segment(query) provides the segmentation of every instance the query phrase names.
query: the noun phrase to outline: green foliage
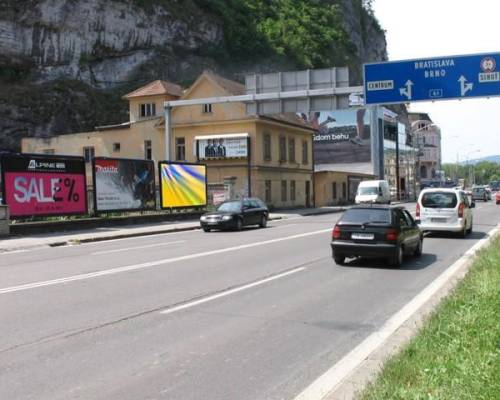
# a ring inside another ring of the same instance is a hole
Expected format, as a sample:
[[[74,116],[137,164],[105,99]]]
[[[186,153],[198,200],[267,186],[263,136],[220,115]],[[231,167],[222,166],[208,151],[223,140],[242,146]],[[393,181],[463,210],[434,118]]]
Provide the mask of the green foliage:
[[[266,56],[282,57],[294,60],[298,67],[313,68],[337,65],[347,65],[355,53],[355,49],[349,41],[349,37],[343,27],[342,20],[343,16],[340,8],[331,1],[311,0],[277,0],[273,1],[259,0],[194,0],[201,8],[220,17],[223,22],[228,54],[234,59],[245,60]]]
[[[487,184],[494,180],[500,180],[500,163],[489,162],[487,161],[483,161],[476,164],[457,165],[453,163],[443,164],[443,169],[445,172],[446,177],[453,179],[465,179],[467,184],[470,185],[473,183],[480,184]],[[471,182],[472,178],[474,182]]]

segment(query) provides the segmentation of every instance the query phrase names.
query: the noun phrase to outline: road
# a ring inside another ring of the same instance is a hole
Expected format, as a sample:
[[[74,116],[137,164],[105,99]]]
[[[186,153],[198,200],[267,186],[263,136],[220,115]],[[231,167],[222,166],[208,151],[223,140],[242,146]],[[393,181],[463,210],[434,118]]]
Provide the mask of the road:
[[[425,238],[422,259],[407,259],[401,269],[391,269],[382,261],[353,261],[342,267],[333,263],[329,246],[331,230],[340,213],[272,222],[267,229],[246,229],[241,232],[210,232],[192,231],[0,255],[0,399],[69,399],[163,399],[202,400],[292,399],[401,308],[476,242],[500,222],[500,205],[477,203],[474,213],[474,233],[465,239],[442,235]]]

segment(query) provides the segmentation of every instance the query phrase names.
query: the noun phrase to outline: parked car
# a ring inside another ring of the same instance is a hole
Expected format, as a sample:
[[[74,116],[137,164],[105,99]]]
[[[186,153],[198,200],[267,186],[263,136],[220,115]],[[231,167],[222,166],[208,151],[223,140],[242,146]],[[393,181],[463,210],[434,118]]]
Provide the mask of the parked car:
[[[470,203],[467,195],[464,191],[451,189],[446,189],[426,189],[420,193],[416,207],[416,218],[422,231],[440,231],[461,233],[462,238],[473,231],[473,214],[471,209],[475,207],[475,203]]]
[[[474,201],[477,200],[481,200],[486,202],[488,199],[488,195],[484,187],[482,186],[476,186],[472,188],[472,198]]]
[[[387,181],[383,180],[367,180],[359,183],[355,200],[355,204],[373,203],[386,204],[390,204],[391,200],[391,195],[389,185]]]
[[[386,257],[393,266],[397,267],[401,266],[405,254],[421,255],[423,246],[423,235],[416,222],[408,211],[403,206],[377,205],[364,205],[352,207],[344,213],[333,229],[331,242],[332,256],[336,263],[342,265],[347,257]]]
[[[221,203],[218,207],[216,211],[207,213],[201,216],[200,220],[200,224],[205,233],[213,229],[230,229],[241,230],[244,226],[253,225],[259,225],[262,229],[266,227],[269,214],[268,208],[264,202],[257,198],[246,198],[239,200],[232,200]]]
[[[498,206],[500,203],[500,191],[497,191],[495,194],[495,201]]]

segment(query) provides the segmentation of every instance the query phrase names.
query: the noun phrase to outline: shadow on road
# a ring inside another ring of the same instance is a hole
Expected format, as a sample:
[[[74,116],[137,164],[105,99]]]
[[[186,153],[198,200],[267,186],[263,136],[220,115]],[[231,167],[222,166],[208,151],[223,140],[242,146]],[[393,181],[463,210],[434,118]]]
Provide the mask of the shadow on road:
[[[418,258],[410,256],[405,257],[403,264],[400,268],[395,268],[390,265],[387,259],[361,258],[348,259],[343,267],[355,267],[362,268],[383,269],[406,270],[420,270],[428,267],[437,261],[437,257],[435,254],[423,253],[421,257]]]
[[[459,235],[455,233],[445,232],[428,232],[426,235],[426,239],[438,238],[443,239],[451,239],[456,240],[459,236]],[[479,232],[473,231],[472,233],[468,235],[464,238],[459,237],[462,240],[467,240],[469,241],[482,239],[488,236],[487,233],[483,232]]]

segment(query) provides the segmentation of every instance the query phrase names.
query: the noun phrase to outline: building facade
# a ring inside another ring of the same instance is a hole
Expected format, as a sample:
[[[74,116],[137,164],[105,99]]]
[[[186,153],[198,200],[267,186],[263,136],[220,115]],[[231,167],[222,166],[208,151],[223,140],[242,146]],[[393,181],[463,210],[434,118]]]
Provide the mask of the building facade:
[[[171,147],[172,161],[185,162],[200,162],[207,165],[207,179],[210,199],[219,201],[228,198],[237,198],[250,195],[262,198],[272,207],[307,207],[313,205],[313,166],[312,143],[314,128],[294,114],[281,114],[270,116],[248,116],[243,103],[226,103],[177,107],[172,110],[173,121]],[[165,126],[162,112],[164,101],[181,99],[185,100],[245,94],[245,86],[223,78],[206,70],[186,91],[177,85],[162,81],[155,81],[124,96],[129,103],[129,121],[118,125],[97,127],[93,132],[76,133],[47,138],[23,138],[21,150],[25,153],[38,153],[76,155],[83,155],[88,163],[87,172],[89,183],[91,174],[90,161],[95,156],[143,159],[150,159],[157,162],[165,159]]]

